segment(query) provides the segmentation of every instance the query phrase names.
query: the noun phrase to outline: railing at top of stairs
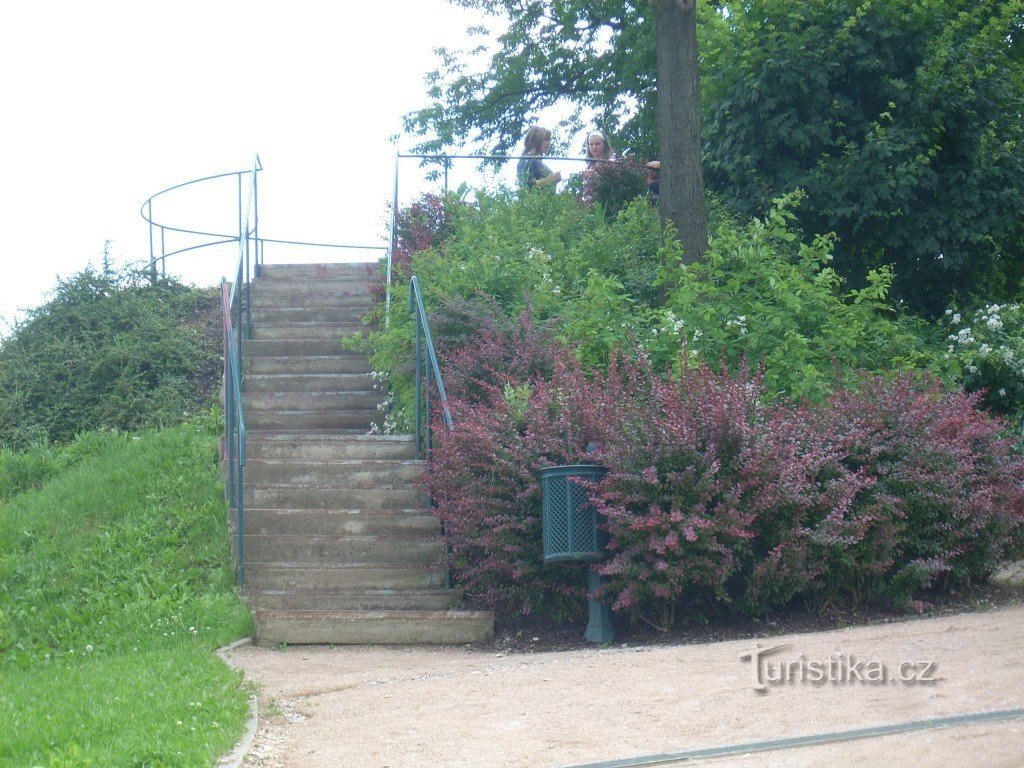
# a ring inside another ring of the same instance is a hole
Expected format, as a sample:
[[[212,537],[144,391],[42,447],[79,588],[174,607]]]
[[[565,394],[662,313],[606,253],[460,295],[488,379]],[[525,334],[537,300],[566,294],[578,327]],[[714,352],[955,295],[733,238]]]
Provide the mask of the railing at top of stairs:
[[[140,213],[149,226],[150,256],[149,264],[152,279],[167,275],[167,259],[184,253],[232,243],[238,243],[238,259],[231,284],[225,277],[221,280],[224,344],[225,450],[228,467],[228,500],[236,511],[237,543],[237,582],[244,586],[244,507],[243,486],[246,449],[246,435],[241,397],[244,389],[242,357],[243,341],[251,337],[251,282],[264,263],[265,245],[269,243],[296,246],[356,250],[390,251],[388,246],[353,245],[264,238],[259,236],[259,197],[258,174],[264,169],[257,154],[251,168],[208,176],[174,185],[152,195],[142,205]],[[237,228],[231,232],[201,230],[169,224],[154,213],[154,204],[175,190],[234,177],[236,181],[234,199],[237,215]],[[182,247],[168,250],[168,232],[204,240]]]

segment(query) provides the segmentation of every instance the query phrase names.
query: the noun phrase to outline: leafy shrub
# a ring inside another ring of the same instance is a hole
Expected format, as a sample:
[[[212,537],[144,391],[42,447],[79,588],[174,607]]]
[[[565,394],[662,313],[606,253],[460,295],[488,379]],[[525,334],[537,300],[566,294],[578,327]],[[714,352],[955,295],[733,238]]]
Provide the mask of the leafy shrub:
[[[131,430],[146,425],[177,423],[210,404],[219,381],[221,344],[219,324],[214,321],[218,296],[214,290],[198,290],[167,279],[151,283],[146,273],[133,269],[97,271],[90,267],[69,279],[60,281],[46,304],[31,311],[0,344],[0,445],[18,448],[45,441],[66,442],[80,432],[100,428]]]
[[[549,374],[536,364],[531,378],[517,376],[509,365],[536,362],[534,331],[515,336],[486,333],[455,356],[450,383],[455,432],[439,430],[431,465],[430,487],[465,586],[488,603],[521,609],[570,605],[579,590],[560,568],[541,568],[539,469],[553,465],[598,460],[610,470],[593,492],[610,534],[610,559],[598,568],[608,578],[604,590],[615,607],[663,627],[671,624],[680,605],[692,616],[724,611],[751,613],[782,608],[799,599],[813,606],[883,599],[903,604],[941,577],[946,585],[984,578],[1024,543],[1024,461],[1013,457],[1001,423],[977,410],[975,397],[946,393],[934,379],[865,377],[816,406],[767,401],[761,377],[682,364],[676,377],[661,379],[640,354],[613,358],[607,370],[588,373],[569,350],[560,349]]]
[[[396,274],[407,279],[410,273],[410,265],[413,255],[417,252],[441,245],[450,233],[456,208],[460,205],[460,198],[455,195],[440,195],[425,193],[407,207],[396,211],[394,223],[394,242],[392,252],[392,267]]]
[[[823,234],[807,242],[792,226],[800,192],[781,198],[766,219],[739,223],[711,201],[711,246],[704,262],[684,267],[671,234],[662,235],[656,211],[642,199],[634,200],[611,221],[567,195],[485,196],[455,212],[442,245],[415,252],[410,266],[419,276],[431,322],[455,302],[474,303],[481,327],[513,322],[528,306],[535,321],[552,329],[552,337],[573,348],[587,367],[605,367],[615,350],[640,348],[659,370],[677,363],[684,342],[693,360],[738,371],[742,360],[764,367],[762,384],[771,397],[821,401],[842,381],[855,379],[858,371],[929,370],[951,385],[958,380],[959,365],[946,354],[936,326],[894,310],[888,298],[893,273],[885,267],[872,272],[867,288],[847,290],[831,264],[834,238]],[[394,391],[393,421],[401,428],[411,407],[411,323],[405,311],[408,287],[401,283],[394,288],[391,320],[369,339],[375,368],[387,377]],[[450,323],[433,334],[440,345],[467,338],[467,332]]]
[[[796,399],[822,399],[834,389],[837,370],[846,380],[858,371],[929,370],[952,383],[955,372],[930,337],[925,322],[896,312],[888,301],[893,274],[888,267],[870,271],[865,288],[844,292],[843,281],[831,265],[834,236],[818,235],[808,245],[793,228],[795,206],[804,195],[798,192],[779,198],[767,216],[741,225],[723,216],[718,220],[704,261],[685,266],[671,238],[662,262],[670,266],[663,277],[668,295],[667,305],[647,344],[656,360],[667,363],[677,354],[680,333],[692,355],[713,365],[723,363],[736,372],[743,361],[764,365],[763,385],[768,392]]]
[[[584,179],[581,192],[583,201],[592,205],[599,204],[605,217],[611,221],[637,198],[646,198],[647,190],[643,163],[628,155],[619,161],[596,163],[590,174]]]
[[[949,321],[948,352],[962,365],[964,386],[970,391],[981,391],[983,404],[992,411],[1014,417],[1018,421],[1024,414],[1024,308],[1019,302],[1004,305],[990,304],[963,315],[951,308],[945,312]]]

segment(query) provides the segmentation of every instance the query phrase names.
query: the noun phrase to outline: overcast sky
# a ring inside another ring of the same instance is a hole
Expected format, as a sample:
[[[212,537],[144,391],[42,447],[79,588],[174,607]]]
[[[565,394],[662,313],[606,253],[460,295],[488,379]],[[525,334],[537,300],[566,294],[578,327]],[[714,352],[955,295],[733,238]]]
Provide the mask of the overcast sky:
[[[248,167],[258,151],[266,170],[261,175],[261,235],[273,238],[379,245],[382,241],[397,149],[408,150],[412,140],[391,144],[388,137],[400,132],[402,115],[425,104],[423,75],[434,67],[433,47],[463,45],[465,28],[482,20],[441,0],[395,0],[377,3],[282,0],[70,1],[36,0],[7,4],[0,29],[1,112],[0,121],[0,221],[4,267],[0,285],[0,335],[21,309],[40,305],[57,280],[99,263],[107,239],[116,265],[149,258],[149,231],[138,210],[151,194],[190,179]],[[231,256],[197,252],[177,257],[168,269],[188,281],[207,286],[231,270]],[[190,226],[177,216],[189,206],[183,201],[157,212],[171,225]],[[225,225],[235,222],[233,191],[223,189]],[[412,189],[416,164],[404,161],[402,190]]]

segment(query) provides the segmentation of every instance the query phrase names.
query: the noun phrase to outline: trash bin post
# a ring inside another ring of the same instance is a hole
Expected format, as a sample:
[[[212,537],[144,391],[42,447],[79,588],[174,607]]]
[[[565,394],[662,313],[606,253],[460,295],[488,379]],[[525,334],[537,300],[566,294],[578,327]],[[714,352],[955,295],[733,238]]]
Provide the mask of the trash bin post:
[[[588,570],[587,579],[588,601],[588,623],[583,637],[588,641],[602,644],[609,643],[614,639],[614,632],[611,624],[609,607],[593,596],[601,584],[601,576],[592,570]]]

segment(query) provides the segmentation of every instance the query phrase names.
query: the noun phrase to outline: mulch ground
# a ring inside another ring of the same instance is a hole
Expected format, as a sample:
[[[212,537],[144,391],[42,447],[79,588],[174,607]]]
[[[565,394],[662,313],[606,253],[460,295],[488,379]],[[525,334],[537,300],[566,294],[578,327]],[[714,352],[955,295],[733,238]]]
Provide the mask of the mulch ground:
[[[978,612],[1006,606],[1024,604],[1024,585],[995,584],[988,583],[946,592],[926,595],[918,609],[897,610],[887,606],[865,606],[843,609],[830,608],[822,611],[795,610],[756,617],[722,617],[704,622],[693,622],[681,617],[670,631],[659,631],[639,621],[630,622],[627,617],[612,615],[615,634],[612,646],[634,646],[696,644],[830,630],[970,612]],[[496,612],[495,636],[489,644],[497,652],[525,653],[570,650],[596,647],[583,638],[586,623],[586,613],[579,621],[557,622],[548,616],[536,615],[512,616]]]

